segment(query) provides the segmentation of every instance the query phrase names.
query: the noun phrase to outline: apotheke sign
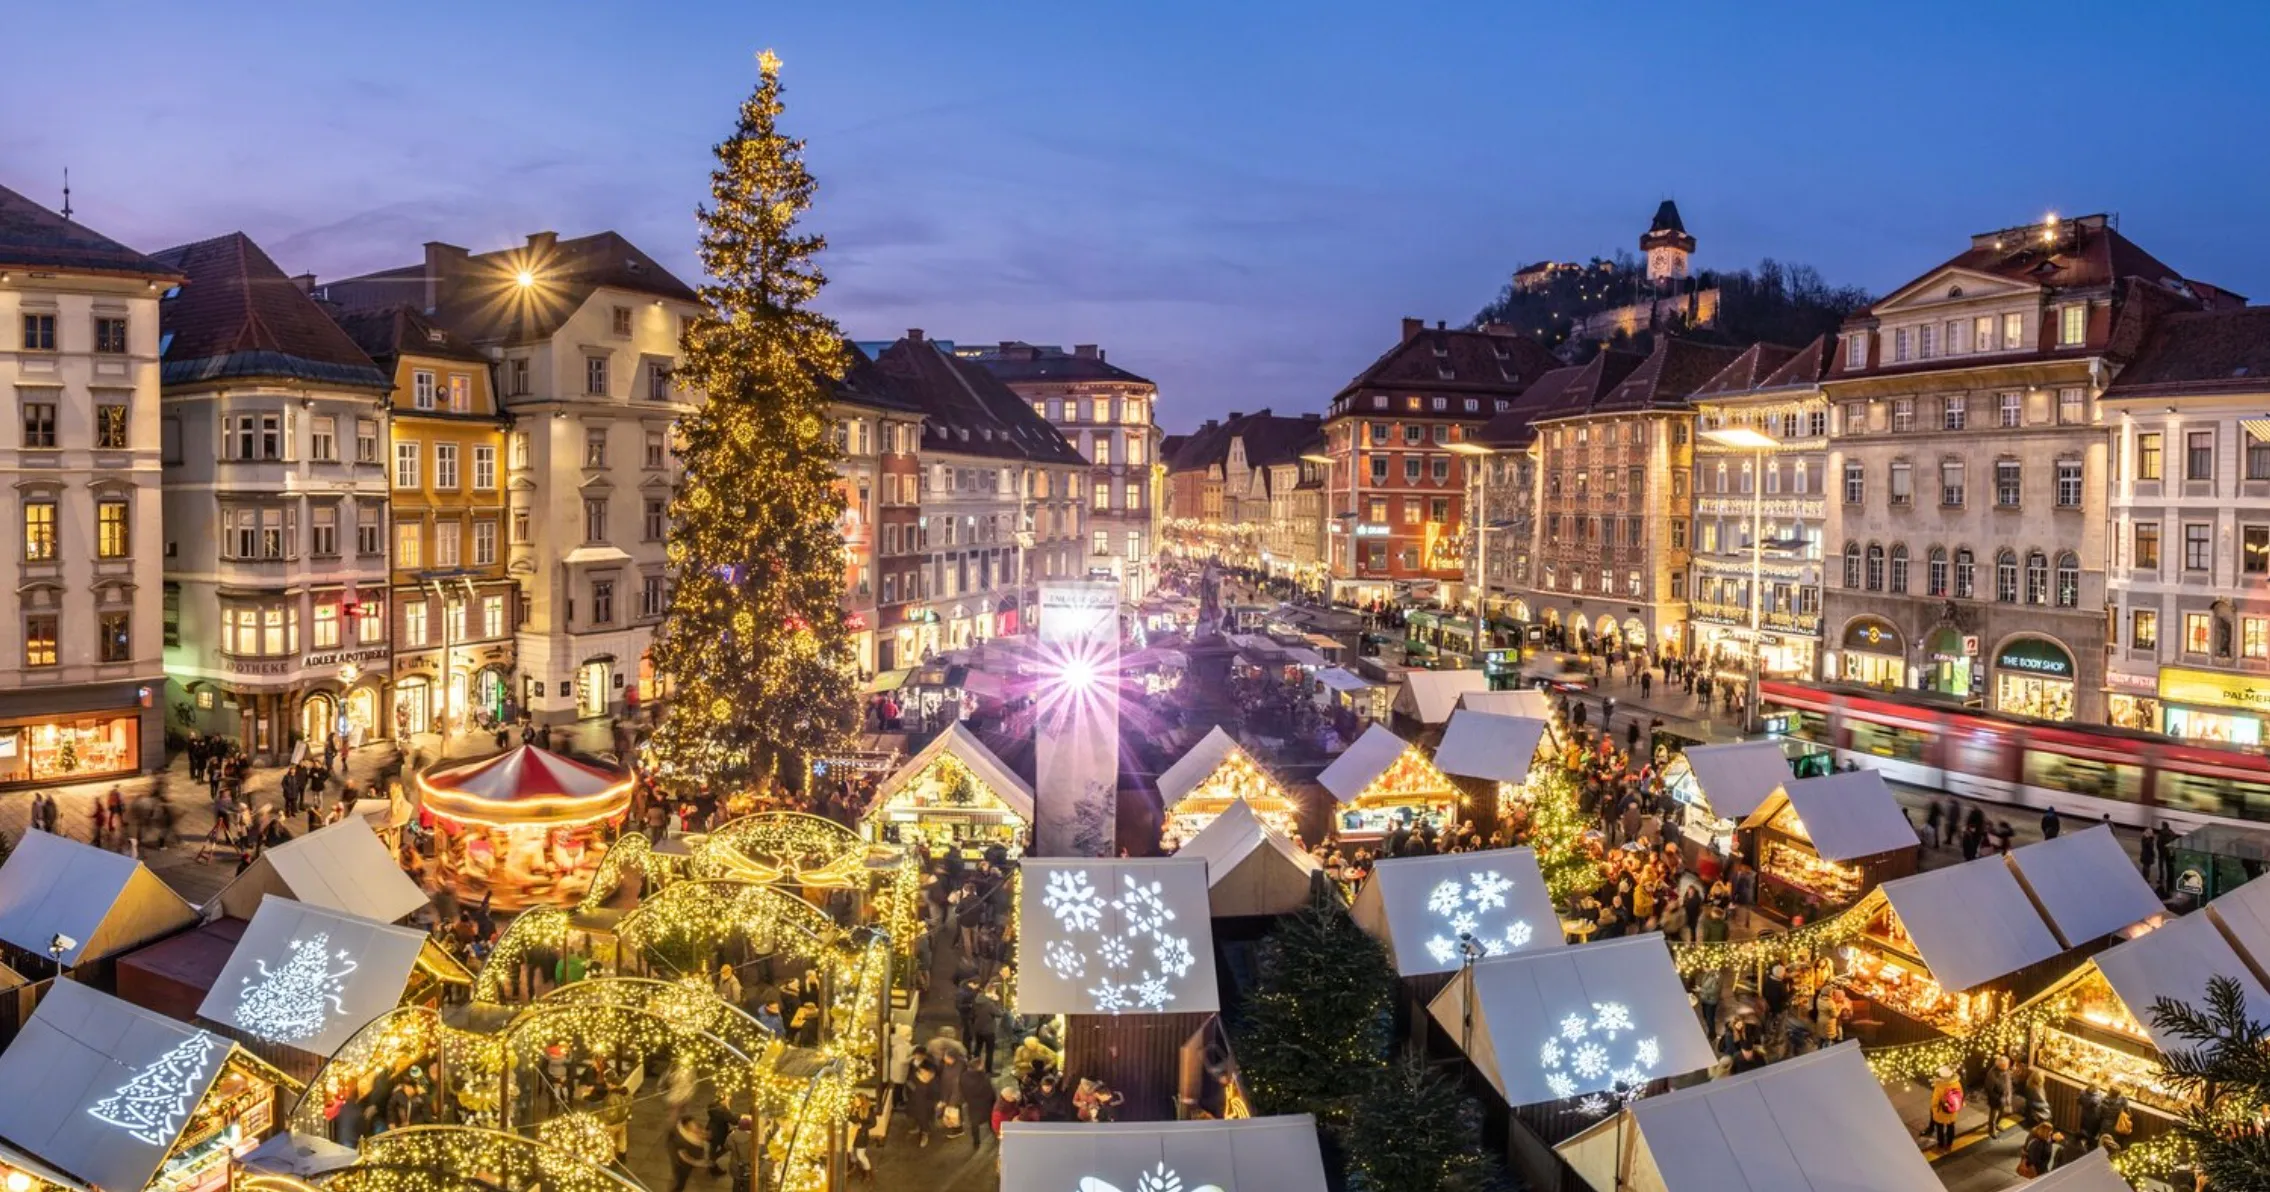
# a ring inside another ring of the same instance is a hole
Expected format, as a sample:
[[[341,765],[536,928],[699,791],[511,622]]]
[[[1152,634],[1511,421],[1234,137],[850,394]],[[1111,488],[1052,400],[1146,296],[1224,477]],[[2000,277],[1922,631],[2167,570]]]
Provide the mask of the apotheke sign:
[[[339,651],[305,656],[303,665],[310,668],[333,666],[349,663],[359,663],[382,660],[388,657],[389,651],[383,647],[348,651]]]

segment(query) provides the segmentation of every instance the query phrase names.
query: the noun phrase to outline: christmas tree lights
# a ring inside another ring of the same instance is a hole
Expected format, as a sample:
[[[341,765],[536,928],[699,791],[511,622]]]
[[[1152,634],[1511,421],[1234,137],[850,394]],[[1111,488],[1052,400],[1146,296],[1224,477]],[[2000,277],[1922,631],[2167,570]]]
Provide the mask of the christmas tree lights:
[[[207,1085],[215,1051],[225,1048],[214,1036],[196,1032],[141,1069],[128,1082],[87,1110],[90,1116],[123,1129],[134,1138],[154,1146],[171,1146],[186,1119]]]

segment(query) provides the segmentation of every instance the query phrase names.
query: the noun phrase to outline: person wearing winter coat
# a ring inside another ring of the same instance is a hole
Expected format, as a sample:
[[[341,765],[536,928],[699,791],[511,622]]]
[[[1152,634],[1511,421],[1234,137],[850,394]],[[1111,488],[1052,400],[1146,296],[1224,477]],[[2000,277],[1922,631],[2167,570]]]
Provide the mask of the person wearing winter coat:
[[[2017,1170],[2020,1175],[2029,1178],[2044,1174],[2054,1166],[2058,1136],[2053,1127],[2044,1122],[2035,1124],[2022,1148]]]
[[[1998,1055],[1984,1077],[1984,1097],[1988,1112],[1986,1135],[1990,1139],[1998,1135],[2004,1113],[2012,1104],[2015,1092],[2009,1058]]]
[[[906,1104],[909,1115],[913,1120],[918,1146],[927,1147],[930,1143],[932,1126],[936,1123],[940,1106],[940,1090],[937,1071],[925,1060],[918,1059],[908,1075]]]
[[[1932,1135],[1936,1148],[1943,1152],[1951,1150],[1954,1141],[1956,1121],[1962,1107],[1963,1097],[1961,1084],[1952,1068],[1943,1066],[1937,1070],[1931,1092],[1930,1111]]]

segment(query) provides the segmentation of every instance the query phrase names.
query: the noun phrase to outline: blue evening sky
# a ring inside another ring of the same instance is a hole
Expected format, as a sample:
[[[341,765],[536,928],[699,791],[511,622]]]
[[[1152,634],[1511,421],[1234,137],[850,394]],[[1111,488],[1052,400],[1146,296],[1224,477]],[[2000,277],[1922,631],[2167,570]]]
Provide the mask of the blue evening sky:
[[[1546,4],[1491,0],[1421,3],[709,3],[82,3],[24,6],[9,19],[10,67],[0,75],[0,181],[53,205],[67,165],[83,222],[146,249],[243,229],[289,269],[330,277],[412,261],[429,238],[487,251],[547,228],[570,236],[613,226],[692,279],[693,208],[763,46],[786,59],[791,130],[806,137],[823,192],[813,222],[831,238],[826,307],[855,338],[887,338],[911,326],[965,341],[1095,342],[1162,385],[1161,421],[1174,431],[1230,409],[1313,409],[1393,341],[1400,315],[1464,321],[1522,261],[1631,249],[1659,198],[1675,197],[1700,244],[1697,266],[1744,266],[1768,254],[1880,292],[1960,249],[1967,234],[2061,212],[2118,211],[2127,234],[2184,272],[2270,300],[2269,161],[2257,148],[2270,100],[2270,4]]]

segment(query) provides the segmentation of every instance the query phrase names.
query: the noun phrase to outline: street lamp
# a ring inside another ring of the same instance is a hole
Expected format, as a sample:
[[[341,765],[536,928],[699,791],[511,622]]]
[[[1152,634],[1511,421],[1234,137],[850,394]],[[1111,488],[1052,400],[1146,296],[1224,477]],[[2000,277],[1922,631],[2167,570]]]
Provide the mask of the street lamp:
[[[1781,446],[1778,439],[1749,427],[1734,427],[1700,431],[1698,437],[1719,446],[1752,452],[1753,462],[1752,484],[1751,581],[1749,596],[1749,626],[1751,634],[1751,654],[1744,715],[1744,731],[1755,731],[1763,661],[1762,630],[1762,555],[1764,544],[1762,529],[1763,479],[1765,454]]]
[[[1491,447],[1467,441],[1446,443],[1448,451],[1468,458],[1468,465],[1476,473],[1476,503],[1479,509],[1468,509],[1466,519],[1473,532],[1474,572],[1479,586],[1473,595],[1474,605],[1474,649],[1478,657],[1484,653],[1487,638],[1485,624],[1483,593],[1488,590],[1485,538],[1488,529],[1487,508],[1487,489],[1488,469],[1484,460],[1495,453]]]

